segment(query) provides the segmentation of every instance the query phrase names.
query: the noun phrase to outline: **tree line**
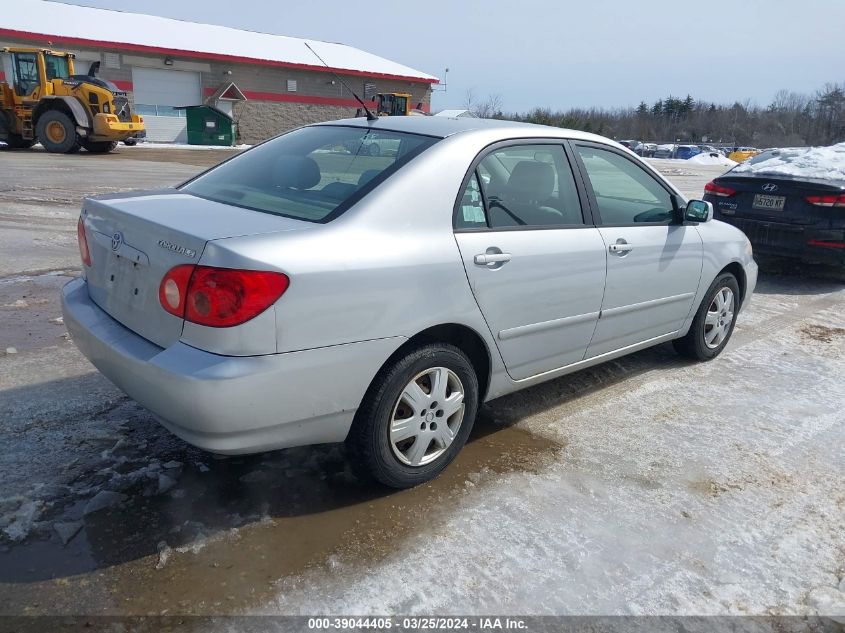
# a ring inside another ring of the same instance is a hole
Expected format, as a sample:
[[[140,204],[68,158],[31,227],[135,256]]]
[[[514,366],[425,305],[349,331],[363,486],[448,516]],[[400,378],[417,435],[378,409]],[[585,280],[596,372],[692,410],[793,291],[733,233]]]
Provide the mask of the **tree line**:
[[[607,109],[603,108],[574,108],[559,110],[537,107],[525,113],[504,113],[501,107],[501,97],[493,95],[479,102],[470,91],[464,105],[477,116],[528,122],[581,130],[617,139],[635,139],[660,142],[686,142],[775,147],[815,145],[829,145],[845,141],[845,84],[830,83],[811,94],[780,90],[768,106],[760,106],[748,100],[729,104],[720,104],[694,99],[691,95],[681,98],[669,95],[649,105],[643,101],[636,107]]]

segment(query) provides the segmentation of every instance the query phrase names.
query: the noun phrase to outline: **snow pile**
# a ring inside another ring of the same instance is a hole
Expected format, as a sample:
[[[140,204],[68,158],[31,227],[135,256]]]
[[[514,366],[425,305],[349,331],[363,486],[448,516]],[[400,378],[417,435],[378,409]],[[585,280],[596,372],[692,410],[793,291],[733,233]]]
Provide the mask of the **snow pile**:
[[[785,176],[837,180],[845,180],[845,143],[841,143],[828,147],[817,147],[787,148],[772,150],[748,161],[737,167],[733,172],[738,173],[763,174],[774,176]]]
[[[717,152],[703,152],[688,159],[688,162],[703,165],[718,165],[728,167],[735,167],[738,163]]]

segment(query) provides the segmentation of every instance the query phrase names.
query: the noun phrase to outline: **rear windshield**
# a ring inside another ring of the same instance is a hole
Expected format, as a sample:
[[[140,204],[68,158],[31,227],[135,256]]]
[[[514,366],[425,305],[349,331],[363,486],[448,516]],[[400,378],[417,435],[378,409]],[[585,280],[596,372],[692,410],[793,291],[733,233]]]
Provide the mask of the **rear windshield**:
[[[314,222],[326,222],[335,218],[411,159],[435,143],[438,139],[426,136],[356,127],[314,126],[293,131],[262,144],[190,181],[181,187],[181,191],[201,197],[258,211]]]

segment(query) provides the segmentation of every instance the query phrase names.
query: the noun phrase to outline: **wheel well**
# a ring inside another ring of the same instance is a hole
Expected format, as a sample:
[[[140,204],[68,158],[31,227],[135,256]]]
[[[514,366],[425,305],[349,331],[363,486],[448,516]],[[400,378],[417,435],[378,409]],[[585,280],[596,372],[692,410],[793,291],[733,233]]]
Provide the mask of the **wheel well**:
[[[36,107],[33,113],[33,125],[37,125],[38,119],[47,112],[55,110],[61,112],[69,117],[74,125],[78,124],[75,114],[64,100],[57,98],[52,98],[48,99],[43,99]]]
[[[491,366],[490,354],[487,346],[479,334],[469,327],[458,324],[443,324],[428,328],[411,337],[396,350],[386,362],[384,366],[391,364],[395,359],[406,354],[411,350],[432,343],[445,343],[453,345],[465,353],[472,364],[477,376],[479,385],[479,402],[483,402],[489,386]]]
[[[740,295],[738,303],[741,306],[745,296],[747,282],[745,272],[743,266],[737,262],[732,262],[722,269],[719,274],[730,273],[736,278],[739,286]]]

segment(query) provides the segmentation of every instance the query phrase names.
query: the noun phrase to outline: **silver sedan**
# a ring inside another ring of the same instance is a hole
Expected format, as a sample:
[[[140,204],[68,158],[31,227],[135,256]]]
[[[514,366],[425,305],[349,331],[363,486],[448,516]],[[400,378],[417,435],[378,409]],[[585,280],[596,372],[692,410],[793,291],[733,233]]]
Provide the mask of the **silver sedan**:
[[[716,357],[728,343],[738,314],[752,294],[758,273],[747,238],[737,229],[713,220],[710,203],[690,201],[629,150],[605,138],[569,130],[485,120],[430,117],[392,117],[370,122],[362,118],[308,126],[274,138],[175,188],[85,199],[77,228],[84,274],[63,288],[64,319],[75,343],[103,374],[155,414],[164,426],[193,445],[218,453],[246,453],[309,444],[345,441],[358,471],[392,487],[409,487],[428,480],[445,468],[466,442],[481,402],[669,340],[680,353],[702,361]],[[374,155],[366,150],[375,142],[396,149]]]

